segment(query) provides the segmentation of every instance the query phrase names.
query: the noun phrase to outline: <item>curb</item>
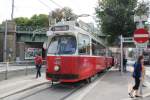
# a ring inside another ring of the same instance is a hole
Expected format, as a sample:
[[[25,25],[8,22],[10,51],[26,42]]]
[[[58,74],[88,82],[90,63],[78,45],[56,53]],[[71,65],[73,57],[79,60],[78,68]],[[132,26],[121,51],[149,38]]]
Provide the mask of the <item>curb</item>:
[[[39,86],[49,83],[49,81],[45,81],[47,82],[44,82],[30,86],[29,87],[18,90],[12,93],[7,94],[3,96],[0,96],[0,99],[3,99],[12,95],[14,95],[18,93],[26,91],[30,89],[32,89]]]
[[[142,96],[145,98],[150,96],[150,93],[146,93],[146,94]]]
[[[139,98],[129,98],[131,97],[124,99],[121,100],[139,100],[140,99],[141,100],[141,98],[137,99]],[[145,98],[150,96],[150,93],[148,93],[142,96],[142,100]]]

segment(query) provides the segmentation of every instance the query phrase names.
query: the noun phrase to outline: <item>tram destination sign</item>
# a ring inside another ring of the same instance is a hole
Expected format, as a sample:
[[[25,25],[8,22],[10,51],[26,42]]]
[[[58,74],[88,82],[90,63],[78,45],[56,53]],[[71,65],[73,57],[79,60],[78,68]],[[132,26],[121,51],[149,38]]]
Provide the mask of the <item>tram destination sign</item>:
[[[53,26],[51,29],[51,31],[68,31],[69,30],[69,26],[68,25],[65,25],[61,26]]]

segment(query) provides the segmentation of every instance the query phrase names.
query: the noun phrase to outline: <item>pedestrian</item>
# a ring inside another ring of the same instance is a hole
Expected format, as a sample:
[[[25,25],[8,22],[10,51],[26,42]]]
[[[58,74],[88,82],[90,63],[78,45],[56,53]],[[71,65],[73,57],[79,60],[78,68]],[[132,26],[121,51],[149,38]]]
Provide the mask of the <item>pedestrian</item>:
[[[35,58],[36,59],[34,59],[37,72],[36,74],[36,78],[41,77],[41,70],[42,62],[42,58],[40,54],[38,53]]]
[[[123,71],[126,72],[127,60],[125,57],[125,56],[124,54],[123,61]]]
[[[115,68],[119,68],[119,61],[117,57],[115,59]]]
[[[130,97],[133,98],[133,93],[135,90],[135,97],[140,97],[142,96],[138,94],[138,91],[141,80],[142,76],[142,66],[144,59],[143,61],[143,56],[139,56],[138,60],[137,61],[136,63],[135,61],[134,68],[133,75],[132,75],[135,80],[135,84],[132,89],[130,93],[129,94]]]

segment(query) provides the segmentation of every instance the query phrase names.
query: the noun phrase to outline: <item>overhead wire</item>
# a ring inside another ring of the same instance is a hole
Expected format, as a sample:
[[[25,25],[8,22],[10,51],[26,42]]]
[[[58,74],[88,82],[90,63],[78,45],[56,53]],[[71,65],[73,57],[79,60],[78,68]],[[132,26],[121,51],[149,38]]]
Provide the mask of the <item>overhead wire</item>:
[[[62,9],[63,7],[59,4],[53,0],[48,0],[50,1],[57,6]]]
[[[48,5],[42,1],[40,0],[38,0],[40,3],[51,10],[52,10],[49,5]]]

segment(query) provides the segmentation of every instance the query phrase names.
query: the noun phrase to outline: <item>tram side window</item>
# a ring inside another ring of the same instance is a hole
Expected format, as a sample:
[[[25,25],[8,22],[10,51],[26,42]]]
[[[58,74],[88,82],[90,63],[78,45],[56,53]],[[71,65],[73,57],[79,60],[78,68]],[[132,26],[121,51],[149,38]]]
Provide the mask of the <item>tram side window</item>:
[[[96,50],[97,45],[96,41],[92,40],[92,55],[97,55],[97,48]]]
[[[102,56],[105,56],[106,54],[106,50],[104,47],[102,48],[101,49],[100,55]]]
[[[79,53],[81,55],[89,55],[90,53],[90,40],[89,36],[83,34],[79,34],[78,36],[79,42],[78,41]]]
[[[92,55],[100,56],[104,56],[105,54],[105,49],[101,44],[94,40],[92,40]]]
[[[112,55],[111,51],[109,49],[108,51],[108,56],[111,57]]]

